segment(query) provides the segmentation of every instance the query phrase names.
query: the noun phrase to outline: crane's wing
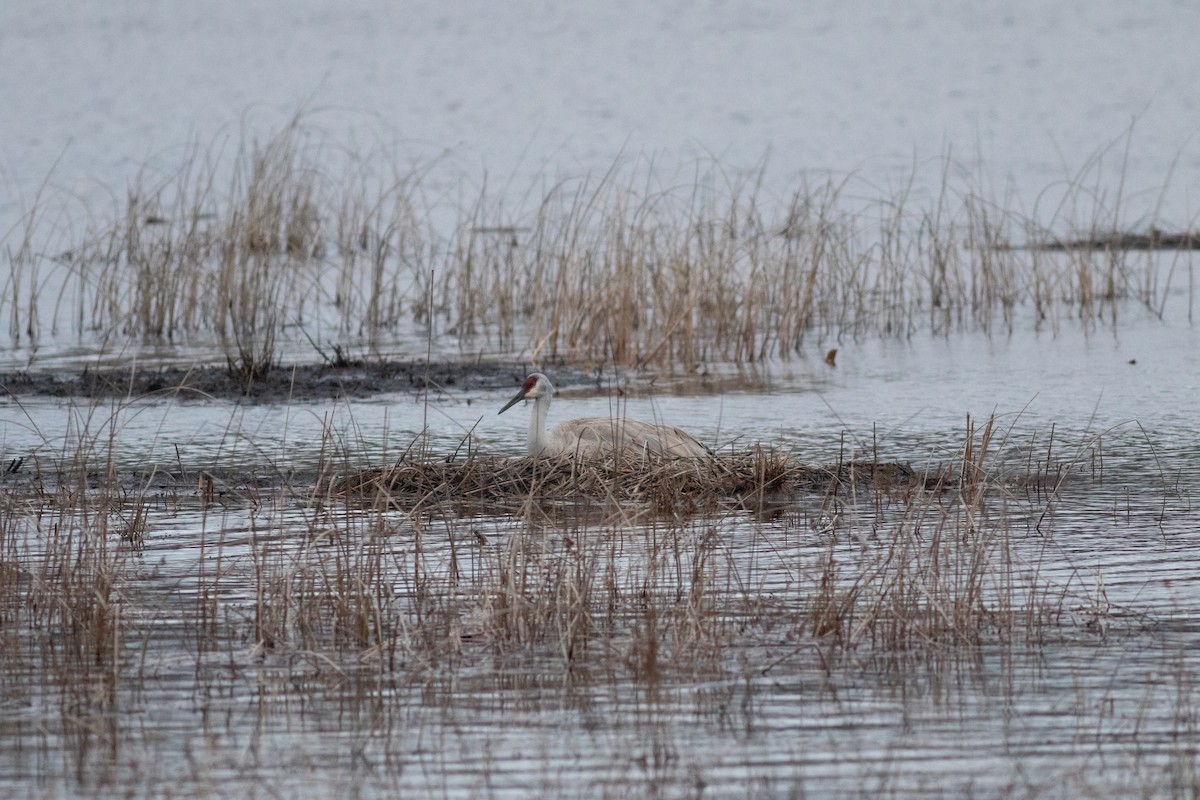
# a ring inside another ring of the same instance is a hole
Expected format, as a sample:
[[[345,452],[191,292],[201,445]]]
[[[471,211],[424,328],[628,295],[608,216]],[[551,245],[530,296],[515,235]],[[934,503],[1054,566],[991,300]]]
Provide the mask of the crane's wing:
[[[644,453],[676,457],[709,457],[712,453],[693,437],[679,428],[627,419],[586,418],[567,421],[556,427],[552,434],[556,451],[562,453],[576,453],[593,457],[619,452]]]

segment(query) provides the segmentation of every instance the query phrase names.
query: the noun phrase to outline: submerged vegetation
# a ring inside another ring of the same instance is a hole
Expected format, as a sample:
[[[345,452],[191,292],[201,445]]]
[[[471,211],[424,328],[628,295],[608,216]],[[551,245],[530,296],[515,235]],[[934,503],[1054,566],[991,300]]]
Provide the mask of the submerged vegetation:
[[[216,154],[193,151],[172,174],[140,176],[107,214],[89,210],[83,229],[36,205],[4,243],[9,269],[3,313],[6,332],[15,343],[54,334],[141,342],[211,336],[223,347],[231,374],[251,383],[277,363],[279,339],[376,342],[411,325],[452,333],[468,351],[484,346],[522,352],[532,360],[628,366],[755,361],[793,356],[825,340],[876,335],[906,337],[924,329],[940,335],[959,329],[1010,330],[1020,323],[1051,327],[1076,316],[1086,325],[1116,324],[1120,303],[1133,301],[1160,315],[1172,291],[1194,292],[1189,250],[1156,257],[1145,248],[1192,240],[1192,233],[1165,234],[1153,219],[1133,222],[1152,231],[1127,248],[1119,196],[1106,208],[1082,174],[1048,213],[1025,214],[981,186],[958,188],[946,168],[939,194],[918,200],[909,190],[880,195],[851,176],[800,183],[786,198],[766,195],[761,176],[700,164],[687,180],[617,163],[607,174],[563,180],[519,202],[483,187],[473,202],[450,206],[420,168],[380,175],[379,166],[316,143],[300,117],[265,144],[245,144],[229,164]]]

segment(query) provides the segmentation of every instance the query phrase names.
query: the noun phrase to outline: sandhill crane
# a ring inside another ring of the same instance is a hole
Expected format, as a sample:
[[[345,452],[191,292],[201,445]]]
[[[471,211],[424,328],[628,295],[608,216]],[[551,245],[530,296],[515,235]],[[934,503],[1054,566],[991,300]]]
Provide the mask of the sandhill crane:
[[[520,390],[498,413],[502,413],[522,400],[534,400],[529,429],[528,450],[530,455],[557,455],[568,454],[593,458],[615,453],[640,454],[646,453],[671,457],[708,458],[712,453],[691,435],[675,427],[620,418],[585,418],[566,421],[547,432],[546,421],[555,387],[543,373],[533,373],[526,378]]]

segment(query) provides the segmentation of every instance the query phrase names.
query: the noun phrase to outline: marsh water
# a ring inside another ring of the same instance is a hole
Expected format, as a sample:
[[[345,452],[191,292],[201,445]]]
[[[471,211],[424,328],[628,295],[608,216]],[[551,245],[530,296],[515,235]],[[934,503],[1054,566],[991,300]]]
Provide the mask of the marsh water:
[[[879,461],[951,479],[930,491],[862,483],[836,493],[798,488],[765,508],[732,503],[698,514],[646,515],[621,504],[392,507],[330,501],[314,489],[330,467],[346,473],[417,454],[433,460],[521,456],[528,417],[520,408],[496,415],[528,367],[529,352],[414,324],[371,344],[371,355],[510,366],[486,381],[330,400],[259,401],[176,392],[94,398],[13,392],[0,397],[2,476],[0,795],[19,797],[1078,797],[1194,797],[1200,793],[1200,509],[1200,427],[1193,412],[1200,374],[1190,256],[1171,253],[1161,303],[1119,302],[1085,312],[1065,302],[1048,320],[1019,308],[1011,325],[816,339],[810,352],[748,364],[549,370],[559,383],[552,418],[620,415],[680,424],[721,454],[761,444],[813,467]],[[768,197],[813,174],[855,174],[868,185],[935,195],[946,171],[1003,186],[1021,208],[1055,203],[1064,182],[1082,180],[1138,223],[1193,226],[1200,161],[1193,142],[1200,20],[1185,3],[1014,4],[988,11],[941,3],[720,6],[479,4],[279,3],[110,4],[68,11],[20,0],[0,9],[0,62],[9,76],[0,123],[0,231],[11,254],[31,208],[50,213],[50,238],[65,244],[91,220],[62,210],[80,198],[100,218],[139,174],[169,175],[192,142],[225,142],[239,124],[255,136],[307,106],[317,124],[372,154],[426,167],[430,191],[456,197],[500,181],[514,192],[631,157],[684,162],[699,155],[761,170]],[[163,343],[56,328],[32,337],[8,325],[0,373],[222,364],[224,352],[214,336]],[[854,592],[888,598],[898,561],[924,574],[888,612],[934,608],[966,586],[983,628],[964,639],[957,619],[901,632]],[[984,495],[965,481],[990,419]],[[815,596],[830,588],[847,606],[836,626],[814,612]],[[946,549],[948,538],[987,552],[982,577]],[[297,335],[280,342],[282,361],[316,360],[311,342]],[[55,602],[106,620],[90,639]],[[530,603],[525,617],[501,606],[515,596]],[[511,594],[514,564],[527,584]]]
[[[1046,620],[976,645],[928,642],[898,651],[865,643],[834,660],[796,630],[788,610],[803,606],[829,552],[851,572],[886,550],[907,501],[882,490],[847,496],[834,512],[823,494],[798,492],[766,516],[732,508],[696,517],[635,523],[568,512],[550,518],[513,512],[319,510],[307,497],[322,451],[334,450],[344,466],[388,463],[429,428],[428,448],[514,456],[523,448],[525,414],[495,415],[511,388],[381,396],[357,402],[260,405],[180,399],[100,401],[23,397],[6,402],[5,454],[26,453],[25,473],[86,452],[112,462],[129,495],[111,511],[114,531],[140,513],[138,545],[123,544],[121,677],[84,692],[44,673],[21,673],[47,645],[39,630],[13,632],[5,681],[4,786],[36,796],[381,795],[410,792],[443,796],[944,796],[1189,795],[1195,784],[1197,549],[1197,428],[1181,411],[1195,391],[1195,370],[1160,368],[1196,359],[1192,329],[1147,318],[1087,334],[980,336],[842,347],[835,368],[818,359],[628,389],[625,397],[565,381],[553,411],[562,417],[613,412],[680,422],[719,450],[743,439],[773,444],[815,465],[868,456],[930,470],[961,460],[969,420],[998,420],[989,469],[1004,477],[989,510],[1011,546],[1019,607],[1045,607]],[[631,654],[645,620],[614,616],[586,658],[497,642],[467,586],[487,585],[516,541],[537,548],[544,563],[605,553],[599,563],[623,596],[646,590],[685,597],[691,580],[651,557],[652,542],[669,540],[687,570],[700,542],[716,540],[706,578],[717,637],[663,652],[651,677]],[[390,651],[263,646],[254,632],[261,571],[295,574],[375,549],[381,555],[386,610],[411,624]],[[9,555],[33,564],[59,522],[22,493],[20,472],[8,477]],[[420,645],[413,569],[457,600],[451,641]],[[224,486],[218,502],[205,502],[195,476],[208,472]],[[219,634],[197,638],[196,619],[211,604]]]

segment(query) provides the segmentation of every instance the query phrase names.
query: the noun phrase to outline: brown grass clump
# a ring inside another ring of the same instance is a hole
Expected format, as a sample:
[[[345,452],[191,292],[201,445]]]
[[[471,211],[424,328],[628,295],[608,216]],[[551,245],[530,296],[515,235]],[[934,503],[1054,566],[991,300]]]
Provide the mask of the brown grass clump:
[[[863,336],[906,337],[923,330],[942,335],[958,330],[1010,331],[1020,324],[1054,328],[1069,320],[1116,325],[1120,303],[1134,302],[1163,315],[1168,296],[1191,289],[1190,249],[1151,257],[1150,248],[1194,246],[1193,234],[1114,235],[1128,229],[1120,196],[1109,209],[1098,203],[1109,176],[1081,171],[1049,217],[1034,218],[980,186],[952,186],[948,164],[938,196],[923,204],[904,193],[887,197],[849,177],[789,187],[783,199],[765,197],[762,174],[740,174],[717,164],[698,164],[682,181],[651,166],[616,164],[602,175],[563,180],[513,209],[508,198],[481,191],[476,202],[446,208],[447,191],[427,185],[428,169],[407,170],[350,155],[319,140],[299,116],[266,143],[246,142],[236,154],[227,190],[215,184],[228,167],[199,151],[167,178],[138,178],[108,214],[83,209],[88,224],[81,234],[43,230],[46,208],[30,209],[18,243],[5,242],[10,269],[0,310],[0,327],[17,340],[50,331],[157,340],[201,335],[221,345],[232,373],[248,385],[273,366],[280,339],[365,337],[371,344],[422,325],[448,332],[471,344],[525,351],[535,360],[626,366],[758,361],[794,357],[820,341]]]
[[[547,502],[576,502],[582,500],[624,503],[644,503],[656,511],[687,514],[711,511],[723,504],[757,507],[788,501],[799,492],[828,493],[849,485],[869,485],[878,489],[909,489],[937,485],[937,479],[919,475],[902,464],[858,461],[827,467],[805,465],[780,452],[759,447],[748,451],[705,459],[617,456],[601,459],[523,457],[514,459],[472,457],[462,461],[430,461],[404,460],[390,467],[371,469],[341,477],[330,484],[330,494],[365,497],[388,506],[410,509],[445,503],[511,503],[533,498]]]
[[[44,685],[60,686],[66,706],[74,713],[89,709],[112,709],[129,661],[129,630],[127,586],[146,532],[146,505],[139,486],[121,485],[111,454],[111,438],[115,417],[96,416],[92,414],[74,419],[57,469],[37,459],[13,460],[0,483],[0,637],[5,643],[4,667],[19,675],[36,663],[35,673]],[[104,450],[105,457],[92,457]]]

